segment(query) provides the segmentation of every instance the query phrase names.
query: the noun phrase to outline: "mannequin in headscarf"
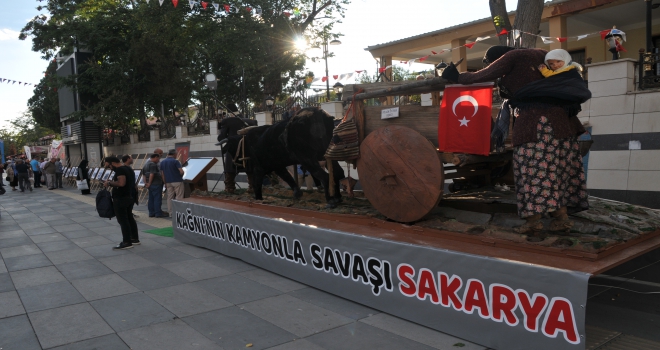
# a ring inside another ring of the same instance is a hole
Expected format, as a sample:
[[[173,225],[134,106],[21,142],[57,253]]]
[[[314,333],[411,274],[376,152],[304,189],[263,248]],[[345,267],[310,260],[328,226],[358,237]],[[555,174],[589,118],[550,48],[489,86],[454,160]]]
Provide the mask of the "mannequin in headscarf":
[[[588,209],[586,183],[577,136],[585,132],[575,113],[571,113],[562,103],[561,94],[556,93],[545,96],[531,96],[519,104],[517,92],[527,90],[541,80],[546,80],[537,67],[544,63],[547,52],[541,49],[515,49],[508,47],[497,46],[489,48],[483,60],[488,66],[480,71],[472,73],[459,73],[452,63],[442,74],[443,78],[462,84],[468,84],[498,80],[499,92],[504,92],[514,108],[515,121],[512,140],[514,148],[513,165],[519,216],[527,222],[516,230],[521,233],[533,233],[543,229],[542,216],[547,214],[555,218],[547,229],[553,231],[569,231],[573,224],[568,218],[568,209],[574,212]],[[564,88],[558,85],[554,91],[563,92]]]
[[[88,167],[88,161],[84,158],[80,163],[78,167],[78,179],[81,180],[86,180],[88,186],[88,190],[81,190],[81,194],[86,195],[84,194],[89,194],[91,193],[89,189],[89,179],[87,165]]]

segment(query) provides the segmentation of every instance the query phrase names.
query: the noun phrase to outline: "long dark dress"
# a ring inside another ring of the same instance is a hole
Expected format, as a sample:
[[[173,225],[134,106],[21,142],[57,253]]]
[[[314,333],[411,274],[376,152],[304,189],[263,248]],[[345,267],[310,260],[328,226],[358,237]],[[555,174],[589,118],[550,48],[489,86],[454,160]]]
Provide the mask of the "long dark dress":
[[[79,165],[78,168],[78,179],[82,180],[86,180],[88,186],[88,190],[81,190],[81,194],[89,194],[91,193],[89,189],[89,178],[87,166],[88,166],[88,161],[86,160],[82,160]]]
[[[555,211],[562,207],[567,207],[570,213],[588,209],[588,200],[585,175],[577,141],[577,136],[585,131],[576,116],[568,114],[563,107],[542,103],[536,104],[532,103],[518,109],[513,132],[514,158],[513,164],[519,216],[523,218]],[[465,84],[492,81],[501,77],[501,83],[512,95],[527,84],[543,78],[537,68],[544,60],[546,51],[538,49],[520,49],[508,52],[480,72],[460,74],[458,83]]]

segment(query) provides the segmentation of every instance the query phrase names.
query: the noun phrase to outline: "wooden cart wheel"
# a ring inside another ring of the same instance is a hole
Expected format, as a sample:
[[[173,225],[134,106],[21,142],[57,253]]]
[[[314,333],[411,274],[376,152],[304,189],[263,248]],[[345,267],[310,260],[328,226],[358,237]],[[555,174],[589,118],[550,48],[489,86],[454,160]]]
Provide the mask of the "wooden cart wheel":
[[[386,126],[375,130],[365,138],[360,147],[360,157],[357,164],[360,181],[366,197],[379,212],[391,219],[400,222],[411,222],[419,220],[429,213],[440,201],[444,186],[444,177],[443,166],[439,158],[438,153],[432,143],[419,133],[409,128],[401,126]]]

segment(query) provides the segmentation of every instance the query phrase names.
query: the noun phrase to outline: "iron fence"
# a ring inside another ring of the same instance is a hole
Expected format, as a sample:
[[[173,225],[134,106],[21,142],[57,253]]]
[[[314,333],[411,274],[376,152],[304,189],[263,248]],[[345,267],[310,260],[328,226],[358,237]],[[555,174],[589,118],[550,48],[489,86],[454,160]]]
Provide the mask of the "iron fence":
[[[144,128],[137,132],[139,142],[147,142],[151,141],[150,132],[148,129]]]
[[[167,139],[174,138],[176,135],[176,123],[174,120],[170,119],[164,119],[158,130],[159,130],[159,135],[160,139]]]
[[[196,119],[187,125],[188,135],[192,136],[193,135],[199,135],[210,134],[210,129],[209,122],[208,118],[203,115],[198,115]]]
[[[657,48],[652,52],[640,52],[639,67],[639,88],[640,90],[660,88],[660,53]]]

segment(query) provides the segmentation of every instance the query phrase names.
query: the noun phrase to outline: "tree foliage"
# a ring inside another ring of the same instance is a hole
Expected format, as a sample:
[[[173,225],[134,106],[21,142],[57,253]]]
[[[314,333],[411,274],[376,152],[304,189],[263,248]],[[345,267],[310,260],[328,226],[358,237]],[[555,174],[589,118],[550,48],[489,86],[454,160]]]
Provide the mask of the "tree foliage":
[[[204,10],[198,5],[191,11],[186,0],[179,1],[177,9],[167,0],[161,7],[157,1],[148,2],[129,0],[43,0],[48,15],[35,16],[22,30],[21,39],[31,38],[34,51],[40,52],[45,59],[51,59],[58,53],[69,54],[77,50],[91,52],[91,58],[82,65],[76,79],[61,80],[60,83],[75,87],[77,91],[95,97],[76,117],[93,116],[103,127],[124,128],[138,120],[144,121],[149,114],[160,115],[162,104],[166,115],[174,116],[174,111],[184,111],[192,103],[211,103],[214,94],[205,87],[204,76],[211,71],[218,79],[217,95],[221,103],[245,101],[260,104],[266,94],[278,95],[289,82],[289,77],[297,76],[304,66],[305,56],[294,49],[293,42],[300,37],[312,38],[322,35],[337,35],[330,32],[335,21],[342,18],[347,0],[286,0],[282,1],[254,0],[249,3],[231,2],[232,12],[217,11],[210,5]],[[322,16],[334,19],[330,24],[318,24],[316,18]],[[295,8],[306,16],[288,16],[284,12]],[[258,17],[248,7],[261,10]]]
[[[58,95],[57,90],[58,84],[56,74],[57,63],[51,62],[48,67],[44,76],[34,90],[34,95],[28,101],[28,109],[37,125],[50,129],[55,130],[60,130],[60,121]]]
[[[43,126],[38,123],[28,111],[21,116],[11,121],[10,120],[11,128],[0,128],[0,139],[3,139],[5,143],[6,155],[13,155],[22,152],[24,146],[29,143],[38,141],[42,137],[59,133],[54,130]]]

